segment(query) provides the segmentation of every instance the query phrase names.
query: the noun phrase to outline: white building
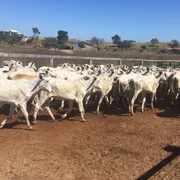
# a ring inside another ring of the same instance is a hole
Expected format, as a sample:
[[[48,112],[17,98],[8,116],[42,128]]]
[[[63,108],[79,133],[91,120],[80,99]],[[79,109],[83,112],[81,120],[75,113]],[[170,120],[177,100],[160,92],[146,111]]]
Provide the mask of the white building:
[[[23,37],[23,33],[20,32],[16,30],[8,30],[4,31],[0,31],[0,34],[7,34],[12,35],[10,34],[15,33],[19,35],[20,37],[22,35]]]
[[[7,30],[10,34],[13,33],[17,33],[18,35],[22,35],[24,34],[16,30]]]

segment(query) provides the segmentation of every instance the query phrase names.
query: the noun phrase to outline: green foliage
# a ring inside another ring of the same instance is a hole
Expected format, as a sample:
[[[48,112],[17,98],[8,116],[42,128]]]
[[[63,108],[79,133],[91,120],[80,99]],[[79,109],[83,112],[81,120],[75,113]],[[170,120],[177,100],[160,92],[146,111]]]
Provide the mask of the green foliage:
[[[68,34],[68,32],[61,30],[59,30],[58,33],[57,40],[58,38],[58,43],[61,44],[65,44],[67,41],[69,37]]]
[[[38,37],[40,33],[39,29],[35,27],[33,29],[32,27],[33,35],[36,37]]]
[[[175,40],[173,40],[170,42],[168,44],[169,47],[174,48],[179,46],[179,42],[178,41],[174,39]]]
[[[114,48],[113,49],[114,52],[116,52],[120,50],[116,47]]]
[[[130,41],[126,40],[122,41],[121,41],[117,44],[118,48],[123,49],[121,50],[126,50],[130,49],[133,45],[134,44]]]
[[[119,37],[116,33],[116,35],[112,36],[112,38],[111,38],[113,42],[113,44],[119,44],[121,41],[120,35]]]
[[[59,49],[70,49],[70,46],[68,46],[65,44],[59,44],[58,42],[57,47]]]
[[[164,48],[162,49],[160,49],[160,53],[168,53],[168,50]]]
[[[33,42],[35,38],[33,36],[29,38],[29,39],[25,42],[29,44]]]
[[[141,53],[145,51],[147,48],[147,46],[145,45],[141,45],[140,50],[139,48],[139,52],[141,52]]]
[[[43,42],[42,45],[43,47],[48,48],[57,48],[58,46],[58,42],[57,38],[51,37],[46,37]]]
[[[146,45],[141,45],[141,49],[145,50],[146,49],[147,49]]]
[[[89,42],[96,45],[97,49],[99,50],[100,49],[99,46],[100,44],[105,42],[103,38],[94,37],[93,36]]]
[[[159,41],[157,38],[153,38],[151,41],[152,44],[155,45],[160,42]]]
[[[82,42],[78,42],[78,47],[83,48],[85,48],[85,46]]]
[[[5,34],[1,34],[0,37],[0,43],[5,43],[13,45],[18,43],[22,40],[23,36],[21,35],[16,34],[18,33],[13,33],[9,34],[11,33],[7,33]]]
[[[144,52],[144,49],[142,48],[140,48],[139,51],[139,52],[143,53],[141,52]]]

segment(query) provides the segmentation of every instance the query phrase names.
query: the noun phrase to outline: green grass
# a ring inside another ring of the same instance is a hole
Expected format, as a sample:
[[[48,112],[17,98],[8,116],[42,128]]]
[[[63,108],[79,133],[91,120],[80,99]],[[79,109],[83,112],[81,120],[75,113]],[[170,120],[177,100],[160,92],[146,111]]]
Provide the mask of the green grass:
[[[65,55],[67,54],[61,51],[54,51],[43,48],[34,48],[23,46],[0,46],[0,52],[9,53],[14,53],[29,54],[37,54],[52,55]]]
[[[64,52],[60,51],[54,51],[43,48],[33,48],[22,46],[10,46],[4,47],[6,46],[0,46],[0,52],[13,53],[32,54],[36,54],[55,55],[60,55],[77,56],[96,57],[108,57],[123,58],[148,59],[167,60],[180,60],[180,55],[161,54],[157,54],[156,52],[146,51],[143,53],[141,53],[137,50],[139,49],[128,51],[120,51],[104,50],[98,51],[94,50],[88,51],[76,51],[72,54],[68,54]]]

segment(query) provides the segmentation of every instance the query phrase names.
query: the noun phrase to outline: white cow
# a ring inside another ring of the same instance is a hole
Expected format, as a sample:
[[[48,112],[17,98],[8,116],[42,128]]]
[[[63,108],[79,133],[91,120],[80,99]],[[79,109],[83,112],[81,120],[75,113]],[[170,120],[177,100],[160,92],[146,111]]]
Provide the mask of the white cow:
[[[51,93],[52,89],[49,83],[44,79],[42,75],[40,75],[39,78],[29,81],[23,79],[19,80],[0,80],[0,103],[3,104],[10,104],[10,110],[8,115],[6,119],[1,123],[0,128],[2,128],[6,123],[6,121],[12,117],[14,113],[15,106],[19,107],[24,115],[26,119],[27,124],[30,129],[32,129],[28,117],[27,106],[27,102],[32,98],[41,90],[47,91]]]
[[[98,115],[99,113],[100,106],[105,96],[107,104],[109,101],[107,97],[108,94],[111,90],[113,86],[116,82],[118,78],[117,77],[115,73],[114,74],[114,70],[113,72],[112,70],[110,74],[102,74],[98,76],[97,77],[97,81],[93,84],[92,89],[93,94],[98,94],[99,96],[99,97],[97,108],[96,110],[97,112]],[[86,106],[89,100],[90,96],[90,95],[87,97],[86,104]]]
[[[151,107],[153,110],[153,103],[156,93],[158,87],[160,82],[165,79],[164,73],[161,71],[157,76],[153,75],[148,75],[142,76],[144,75],[139,76],[139,78],[132,78],[129,83],[129,88],[130,86],[128,101],[129,99],[129,111],[133,116],[134,114],[133,108],[134,104],[134,103],[139,94],[141,93],[142,99],[143,97],[142,106],[142,113],[144,110],[144,104],[146,100],[146,95],[150,93],[151,95]]]
[[[36,122],[37,116],[37,114],[41,106],[45,103],[45,107],[52,118],[54,121],[55,119],[49,107],[50,107],[50,104],[53,98],[59,100],[68,100],[69,102],[69,108],[68,112],[61,116],[64,118],[72,111],[73,107],[73,103],[74,101],[77,103],[79,110],[81,114],[82,121],[85,121],[84,115],[84,111],[83,100],[85,96],[89,93],[91,93],[92,87],[92,86],[96,80],[96,77],[85,77],[74,81],[65,80],[57,78],[50,78],[50,80],[49,81],[53,90],[53,93],[41,92],[38,95],[39,98],[38,103],[37,103],[35,108],[33,118],[34,116],[34,122]]]

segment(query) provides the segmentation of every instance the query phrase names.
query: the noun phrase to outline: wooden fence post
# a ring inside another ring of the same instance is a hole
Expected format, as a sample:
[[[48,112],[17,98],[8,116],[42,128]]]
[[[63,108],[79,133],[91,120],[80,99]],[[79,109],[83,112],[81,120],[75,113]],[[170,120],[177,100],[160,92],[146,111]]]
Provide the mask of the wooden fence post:
[[[122,60],[119,60],[118,63],[118,65],[122,65]]]
[[[92,65],[93,63],[92,62],[92,58],[89,60],[89,64]]]
[[[52,56],[49,60],[49,63],[50,67],[53,67],[53,58]]]
[[[144,64],[144,61],[142,59],[141,61],[141,66],[145,65]]]

